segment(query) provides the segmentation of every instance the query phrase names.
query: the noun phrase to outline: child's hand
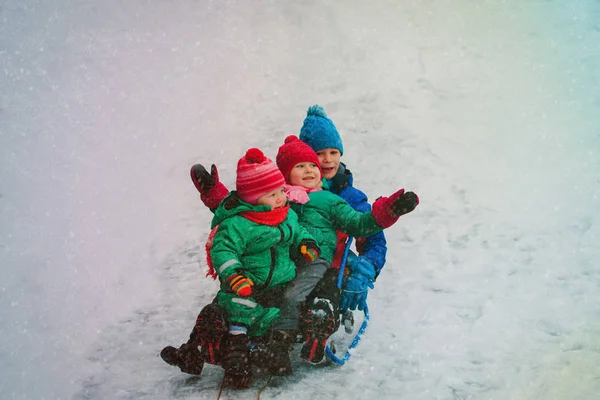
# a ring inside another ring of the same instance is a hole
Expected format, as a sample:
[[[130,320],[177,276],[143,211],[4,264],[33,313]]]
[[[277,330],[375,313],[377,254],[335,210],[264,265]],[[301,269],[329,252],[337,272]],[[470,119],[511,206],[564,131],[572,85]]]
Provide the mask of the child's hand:
[[[360,256],[355,258],[349,263],[348,268],[350,274],[346,279],[341,297],[340,308],[342,312],[348,309],[354,310],[358,307],[359,310],[364,310],[366,306],[366,301],[368,293],[368,288],[374,289],[374,280],[377,274],[375,266],[366,257]]]
[[[211,169],[210,175],[203,165],[199,164],[196,164],[191,167],[191,177],[194,184],[198,191],[202,194],[205,194],[213,187],[220,182],[216,165],[212,164]]]
[[[251,288],[254,284],[250,279],[236,273],[228,278],[227,280],[229,284],[232,289],[237,295],[242,297],[246,297],[250,296],[252,292],[252,288]]]
[[[300,242],[299,251],[304,259],[308,262],[311,262],[315,260],[319,257],[320,250],[316,242],[312,240],[305,239]]]
[[[408,213],[414,210],[419,203],[419,199],[417,195],[413,192],[404,192],[394,201],[391,207],[392,212],[398,217]]]
[[[365,256],[359,256],[352,259],[348,264],[348,269],[351,274],[360,274],[366,276],[370,281],[374,281],[377,274],[377,270],[373,263]]]
[[[380,197],[373,203],[372,210],[372,214],[377,224],[383,228],[387,228],[393,225],[397,221],[400,216],[408,213],[414,210],[419,203],[419,197],[413,192],[405,192],[403,188],[388,197]]]
[[[340,309],[343,313],[346,309],[354,310],[357,308],[360,310],[364,310],[366,306],[366,301],[369,288],[373,289],[374,285],[371,279],[368,277],[359,273],[351,273],[346,279],[340,301]]]
[[[213,164],[211,167],[211,174],[200,164],[196,164],[191,167],[190,173],[193,184],[200,193],[200,197],[205,206],[214,211],[218,207],[220,203],[227,195],[229,191],[224,184],[220,182],[217,167]]]

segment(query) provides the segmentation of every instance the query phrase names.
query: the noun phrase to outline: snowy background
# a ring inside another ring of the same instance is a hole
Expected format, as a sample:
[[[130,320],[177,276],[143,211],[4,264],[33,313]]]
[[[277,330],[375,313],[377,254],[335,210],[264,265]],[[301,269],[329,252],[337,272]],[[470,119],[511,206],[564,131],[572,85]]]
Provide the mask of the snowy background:
[[[308,105],[323,105],[342,134],[346,152],[342,158],[354,173],[356,185],[373,199],[404,187],[420,194],[421,206],[388,231],[388,263],[370,296],[371,325],[348,365],[316,368],[297,363],[294,377],[277,379],[261,398],[313,399],[317,398],[446,399],[597,399],[600,392],[600,69],[600,4],[594,0],[549,1],[389,0],[306,1],[110,0],[5,0],[0,3],[0,398],[12,399],[216,399],[223,371],[208,365],[202,378],[195,380],[157,357],[163,346],[185,342],[198,310],[216,293],[215,283],[205,278],[202,249],[212,215],[200,203],[187,171],[196,162],[219,164],[222,180],[232,188],[236,161],[248,147],[259,146],[272,158],[286,135],[299,132]],[[241,392],[225,391],[223,398],[256,398],[256,389]]]

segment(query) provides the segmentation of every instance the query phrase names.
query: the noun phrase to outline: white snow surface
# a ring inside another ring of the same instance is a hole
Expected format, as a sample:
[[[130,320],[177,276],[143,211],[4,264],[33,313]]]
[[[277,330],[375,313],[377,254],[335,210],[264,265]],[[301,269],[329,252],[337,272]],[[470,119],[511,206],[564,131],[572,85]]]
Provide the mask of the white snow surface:
[[[420,194],[420,206],[387,231],[388,261],[369,298],[372,322],[345,366],[312,367],[294,360],[295,376],[276,379],[260,398],[311,399],[599,399],[600,395],[600,71],[600,4],[593,0],[550,1],[388,0],[358,1],[118,0],[4,0],[0,7],[0,395],[4,399],[216,399],[222,376],[221,369],[209,365],[197,380],[164,363],[157,355],[164,346],[184,343],[200,308],[216,294],[216,284],[205,276],[204,245],[212,214],[202,206],[188,176],[192,163],[218,164],[224,184],[233,189],[236,162],[248,147],[260,147],[272,158],[287,134],[297,134],[309,105],[323,105],[341,133],[345,149],[343,160],[354,173],[355,185],[374,199],[403,187]],[[253,399],[266,378],[258,376],[255,388],[238,392],[226,389],[221,398]]]

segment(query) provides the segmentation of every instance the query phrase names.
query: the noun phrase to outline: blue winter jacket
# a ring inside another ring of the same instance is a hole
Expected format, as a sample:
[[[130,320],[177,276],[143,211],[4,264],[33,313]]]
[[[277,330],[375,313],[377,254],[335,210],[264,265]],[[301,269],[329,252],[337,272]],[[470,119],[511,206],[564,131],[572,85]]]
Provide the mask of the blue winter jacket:
[[[352,186],[353,182],[353,177],[351,172],[346,168],[345,164],[341,163],[340,164],[337,174],[331,179],[327,181],[330,191],[344,199],[351,207],[358,211],[363,212],[371,210],[371,206],[368,201],[366,194]],[[378,276],[386,261],[387,245],[384,233],[380,232],[367,238],[362,247],[359,254],[367,258],[375,266]]]

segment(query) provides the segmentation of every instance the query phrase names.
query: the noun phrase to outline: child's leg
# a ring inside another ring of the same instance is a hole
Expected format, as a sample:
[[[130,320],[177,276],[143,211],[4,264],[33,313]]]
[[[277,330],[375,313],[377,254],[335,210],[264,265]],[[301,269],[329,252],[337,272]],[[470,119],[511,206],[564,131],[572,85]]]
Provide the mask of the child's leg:
[[[325,273],[322,278],[317,284],[307,298],[307,303],[317,298],[325,298],[334,304],[336,311],[339,307],[341,297],[340,290],[337,286],[337,282],[339,273],[338,269],[329,268]]]
[[[225,371],[224,381],[225,385],[239,389],[248,388],[251,383],[251,368],[249,358],[249,341],[248,336],[245,332],[241,332],[234,328],[241,328],[241,326],[230,326],[230,332],[224,337],[223,344],[223,367]]]
[[[162,359],[169,364],[175,366],[179,367],[182,372],[197,375],[201,374],[205,360],[210,363],[215,364],[221,364],[221,338],[226,331],[225,319],[223,310],[214,302],[203,308],[197,318],[196,323],[190,335],[188,342],[183,344],[178,348],[172,346],[168,346],[163,349],[160,354]],[[198,345],[202,345],[202,351],[198,350]]]
[[[160,354],[161,358],[168,364],[178,367],[183,372],[194,375],[200,375],[203,369],[204,361],[197,346],[195,346],[184,343],[178,348],[171,346],[164,347]]]
[[[217,295],[218,303],[225,311],[229,325],[239,325],[248,327],[248,335],[253,336],[262,336],[267,333],[273,324],[279,317],[280,312],[278,308],[272,307],[265,307],[257,301],[255,297],[241,297],[229,292],[219,292]]]
[[[268,337],[256,338],[251,338],[250,351],[250,359],[252,364],[261,369],[266,370],[272,375],[277,376],[288,376],[293,374],[292,366],[290,358],[290,354],[293,345],[296,341],[296,332],[281,330],[274,330]]]
[[[324,358],[325,353],[324,349],[330,336],[336,331],[339,318],[340,291],[337,286],[337,279],[339,271],[335,269],[328,269],[323,277],[308,297],[306,303],[302,323],[302,331],[304,338],[304,342],[301,351],[301,358],[312,363],[320,363]]]
[[[296,331],[299,329],[300,313],[300,303],[304,302],[314,289],[323,277],[329,266],[328,262],[318,259],[310,263],[297,264],[297,274],[294,280],[286,286],[283,298],[283,304],[281,304],[281,310],[280,319],[275,323],[274,330]]]
[[[225,369],[225,385],[237,388],[246,388],[250,385],[251,379],[250,354],[249,347],[250,341],[248,336],[264,336],[279,316],[279,308],[262,306],[277,302],[276,298],[281,298],[281,292],[271,291],[257,291],[257,296],[249,297],[240,297],[232,293],[224,292],[219,292],[217,298],[220,305],[226,310],[229,327],[229,331],[224,340],[223,368]]]
[[[201,346],[201,355],[206,362],[217,365],[221,365],[222,350],[221,342],[223,337],[227,331],[227,325],[225,311],[215,301],[203,308],[197,318],[195,327],[191,334],[188,343],[199,343]]]
[[[289,376],[293,373],[290,357],[290,352],[296,340],[299,324],[300,313],[299,308],[299,302],[304,301],[308,295],[322,277],[328,266],[325,261],[319,260],[309,264],[304,263],[298,267],[296,278],[286,286],[285,290],[275,289],[255,299],[264,306],[281,307],[281,317],[274,325],[270,337],[256,338],[252,341],[250,348],[250,358],[252,363],[258,367],[267,370],[271,374],[277,376]]]

